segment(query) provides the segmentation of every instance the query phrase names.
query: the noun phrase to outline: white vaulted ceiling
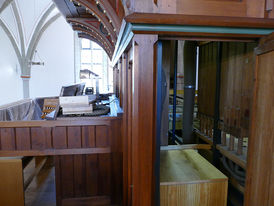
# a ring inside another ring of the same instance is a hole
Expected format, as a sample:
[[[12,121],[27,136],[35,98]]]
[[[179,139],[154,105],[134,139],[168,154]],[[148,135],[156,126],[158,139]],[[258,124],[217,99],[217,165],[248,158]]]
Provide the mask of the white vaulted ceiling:
[[[51,7],[53,3],[52,0],[0,0],[0,19],[7,28],[15,41],[21,54],[22,51],[21,45],[23,42],[23,47],[26,55],[29,46],[33,36],[36,28],[41,20],[46,11]],[[59,12],[56,8],[45,18],[48,20]],[[20,33],[22,37],[20,41]],[[45,20],[44,24],[47,22]]]
[[[21,23],[22,21],[22,26],[24,34],[25,42],[25,48],[27,48],[29,44],[34,31],[39,21],[43,15],[53,2],[50,0],[15,0],[19,12]]]
[[[5,9],[4,9],[0,15],[1,20],[2,20],[9,30],[13,36],[15,40],[19,47],[21,46],[20,43],[20,37],[18,29],[16,20],[13,9],[12,8],[11,4]]]

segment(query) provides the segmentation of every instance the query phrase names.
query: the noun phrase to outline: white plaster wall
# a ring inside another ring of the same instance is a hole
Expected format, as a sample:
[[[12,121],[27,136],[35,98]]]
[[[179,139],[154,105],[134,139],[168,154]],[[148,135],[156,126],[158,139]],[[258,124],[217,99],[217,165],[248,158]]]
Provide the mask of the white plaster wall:
[[[9,39],[3,30],[1,26],[0,29],[0,94],[1,92],[0,99],[0,105],[1,105],[13,102],[22,99],[23,97],[22,81],[20,77],[21,72],[20,71],[20,67],[15,53],[11,43]]]
[[[44,33],[39,42],[37,46],[37,50],[40,57],[45,62],[45,66],[32,66],[31,72],[30,87],[30,97],[32,98],[37,97],[54,96],[58,96],[63,85],[74,84],[74,34],[72,29],[63,17],[59,17]]]

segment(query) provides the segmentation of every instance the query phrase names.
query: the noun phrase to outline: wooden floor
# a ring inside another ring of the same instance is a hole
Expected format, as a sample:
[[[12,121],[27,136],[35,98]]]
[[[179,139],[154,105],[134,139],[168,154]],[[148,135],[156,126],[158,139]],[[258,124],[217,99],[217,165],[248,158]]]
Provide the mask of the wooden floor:
[[[29,186],[25,192],[25,206],[56,206],[56,202],[55,181],[55,170],[52,163],[48,162],[47,162],[43,169],[40,172],[34,179]]]

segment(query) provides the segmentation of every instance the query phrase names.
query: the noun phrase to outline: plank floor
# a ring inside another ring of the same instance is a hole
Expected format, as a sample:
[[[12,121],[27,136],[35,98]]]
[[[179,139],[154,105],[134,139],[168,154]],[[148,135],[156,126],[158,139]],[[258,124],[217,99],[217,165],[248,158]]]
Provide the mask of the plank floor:
[[[40,172],[33,180],[25,192],[25,206],[56,206],[56,202],[55,179],[55,170],[52,164],[52,163],[47,162],[43,169]]]

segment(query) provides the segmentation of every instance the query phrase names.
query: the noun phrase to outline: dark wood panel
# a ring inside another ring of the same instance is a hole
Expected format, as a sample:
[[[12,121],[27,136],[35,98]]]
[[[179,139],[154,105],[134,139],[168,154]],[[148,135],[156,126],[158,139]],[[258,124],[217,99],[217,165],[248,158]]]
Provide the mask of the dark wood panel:
[[[93,148],[73,149],[55,149],[35,150],[21,150],[15,151],[17,150],[5,151],[0,151],[0,156],[3,157],[8,157],[27,156],[46,156],[65,155],[70,155],[75,154],[73,155],[82,154],[99,154],[110,153],[111,151],[112,150],[108,147],[104,148]]]
[[[30,150],[31,148],[31,142],[30,129],[28,128],[16,128],[16,140],[17,150]]]
[[[154,45],[158,38],[156,35],[135,35],[133,41],[134,49],[133,72],[133,82],[132,111],[132,184],[134,185],[132,193],[133,194],[132,201],[133,205],[154,205],[155,173],[154,175],[155,145],[155,119],[156,115],[155,111],[156,107],[156,76],[156,64],[154,56]]]
[[[57,127],[53,128],[52,134],[53,142],[53,148],[58,149],[66,149],[67,147],[67,131],[66,127]]]
[[[16,148],[15,142],[16,144],[15,137],[15,133],[14,128],[1,128],[1,150],[15,150]]]
[[[164,24],[190,25],[205,26],[217,26],[236,27],[240,27],[263,28],[273,28],[274,23],[273,19],[251,18],[234,17],[230,17],[218,16],[217,18],[213,16],[188,15],[174,14],[168,14],[168,19],[165,14],[159,14],[139,13],[135,13],[125,17],[126,21],[133,23]],[[256,1],[258,0],[253,0]]]
[[[69,155],[67,156],[61,156],[60,161],[61,159],[61,182],[62,192],[61,194],[62,198],[67,198],[65,197],[71,198],[69,197],[74,197],[74,171],[73,156]]]
[[[123,177],[123,147],[120,145],[123,145],[122,133],[121,124],[122,121],[116,121],[116,120],[112,122],[111,131],[112,131],[111,142],[111,158],[110,156],[111,162],[110,172],[111,178],[111,185],[110,183],[111,190],[111,199],[113,203],[120,203],[122,202],[122,198],[121,194],[123,194],[123,187],[121,183],[122,183]]]
[[[81,132],[81,127],[69,127],[67,128],[68,142],[68,147],[69,149],[76,148],[81,148],[82,143],[81,142],[82,137]]]
[[[31,128],[31,139],[32,149],[35,150],[43,150],[51,148],[51,132],[47,129],[51,129],[49,128]]]
[[[86,190],[87,196],[93,196],[98,195],[98,183],[99,185],[98,178],[98,168],[97,159],[98,155],[86,155]]]
[[[109,128],[106,126],[96,126],[96,147],[106,147],[110,145],[110,137],[107,135],[109,135],[108,130]]]
[[[81,206],[106,206],[111,204],[110,198],[107,196],[98,196],[94,197],[89,197],[83,198],[85,197],[79,198],[75,198],[63,199],[62,202],[62,206],[76,206],[74,205]]]
[[[111,195],[111,158],[110,154],[98,154],[98,195]]]
[[[75,155],[73,156],[74,168],[74,178],[73,182],[74,186],[74,197],[82,197],[86,196],[86,160],[85,155]]]
[[[83,126],[82,129],[82,147],[85,148],[91,148],[95,147],[95,127],[93,126]]]
[[[55,156],[54,158],[55,174],[55,178],[56,194],[56,204],[57,206],[61,206],[62,202],[61,191],[62,193],[61,177],[61,156]]]
[[[8,128],[21,127],[19,128],[26,127],[45,127],[43,128],[50,127],[57,127],[76,126],[86,126],[105,125],[110,125],[110,120],[116,119],[120,119],[120,117],[111,117],[105,116],[107,117],[100,117],[100,119],[87,117],[88,118],[71,118],[59,119],[55,121],[10,121],[0,122],[0,128]]]

